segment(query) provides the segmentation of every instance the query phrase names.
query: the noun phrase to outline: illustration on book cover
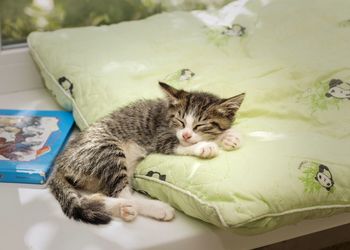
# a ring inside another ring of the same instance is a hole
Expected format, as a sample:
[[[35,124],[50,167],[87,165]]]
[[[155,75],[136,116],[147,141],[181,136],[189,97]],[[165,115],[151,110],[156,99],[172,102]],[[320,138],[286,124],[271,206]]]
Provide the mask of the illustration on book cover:
[[[0,160],[19,161],[25,162],[34,160],[43,155],[50,152],[51,148],[46,143],[51,134],[59,129],[58,124],[59,120],[55,117],[35,116],[12,116],[0,115]]]

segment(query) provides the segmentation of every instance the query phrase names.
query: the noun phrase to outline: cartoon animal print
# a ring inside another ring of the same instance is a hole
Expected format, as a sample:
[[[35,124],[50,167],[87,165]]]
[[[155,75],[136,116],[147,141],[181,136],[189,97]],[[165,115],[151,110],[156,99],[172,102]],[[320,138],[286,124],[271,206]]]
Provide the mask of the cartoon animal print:
[[[342,21],[338,23],[338,26],[342,28],[346,28],[350,27],[350,19],[349,19]]]
[[[342,80],[338,79],[331,79],[329,83],[329,91],[324,95],[329,98],[332,97],[340,99],[346,99],[350,100],[350,83],[344,82]]]
[[[300,164],[299,169],[302,170],[303,175],[299,177],[299,180],[304,184],[305,192],[309,193],[313,193],[320,192],[323,188],[331,193],[333,193],[335,190],[334,182],[333,177],[328,167],[322,164],[316,162],[310,161],[304,161]]]
[[[153,171],[149,171],[146,175],[146,176],[153,177],[155,175],[157,176],[158,175],[159,180],[166,181],[166,175],[161,174],[158,172]]]
[[[186,80],[189,80],[195,76],[195,73],[193,72],[189,69],[182,69],[181,72],[180,79],[178,79],[182,81]]]
[[[186,83],[189,81],[196,75],[193,71],[188,68],[178,69],[177,71],[167,75],[164,79],[164,81],[171,82],[169,83],[176,84]]]
[[[230,26],[226,26],[224,31],[222,33],[229,36],[237,36],[241,37],[245,35],[247,29],[239,24],[233,24]]]
[[[66,92],[73,97],[73,84],[69,79],[64,76],[58,79],[58,82]]]
[[[324,165],[320,164],[319,167],[319,169],[317,175],[315,176],[315,180],[317,180],[321,186],[325,188],[329,192],[334,185],[334,182],[332,176],[332,175],[328,167]]]

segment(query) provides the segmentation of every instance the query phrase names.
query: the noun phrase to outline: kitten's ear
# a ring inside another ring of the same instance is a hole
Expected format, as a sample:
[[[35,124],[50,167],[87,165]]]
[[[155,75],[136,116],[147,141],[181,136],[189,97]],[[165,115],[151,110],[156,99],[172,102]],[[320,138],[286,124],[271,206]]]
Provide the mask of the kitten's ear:
[[[220,113],[225,114],[223,115],[228,114],[233,117],[240,107],[245,97],[245,93],[241,93],[241,94],[234,96],[230,98],[224,99],[222,101],[219,105],[219,108],[216,110]]]
[[[172,103],[172,104],[176,104],[180,101],[179,100],[184,92],[183,90],[178,90],[163,82],[159,82],[159,84],[161,88],[167,96]]]

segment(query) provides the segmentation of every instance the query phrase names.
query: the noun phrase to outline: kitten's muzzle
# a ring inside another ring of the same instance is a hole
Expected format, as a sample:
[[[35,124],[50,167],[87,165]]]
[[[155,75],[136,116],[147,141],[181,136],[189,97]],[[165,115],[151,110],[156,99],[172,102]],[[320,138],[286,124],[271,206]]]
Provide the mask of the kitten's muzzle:
[[[182,133],[182,138],[185,139],[183,140],[187,142],[190,138],[191,140],[192,134],[190,132],[186,131]]]

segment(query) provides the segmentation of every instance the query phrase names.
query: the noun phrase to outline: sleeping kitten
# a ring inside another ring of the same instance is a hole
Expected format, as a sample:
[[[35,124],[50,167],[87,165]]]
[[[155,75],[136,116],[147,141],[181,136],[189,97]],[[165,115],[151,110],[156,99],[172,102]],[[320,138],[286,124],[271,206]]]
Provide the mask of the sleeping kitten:
[[[222,146],[226,151],[239,147],[240,141],[238,134],[231,127],[232,123],[245,95],[244,93],[227,99],[221,99],[211,94],[202,92],[187,92],[183,90],[178,90],[164,83],[159,82],[160,86],[166,95],[167,99],[143,100],[129,105],[114,112],[95,123],[72,139],[65,149],[57,158],[55,164],[55,170],[49,182],[49,186],[53,194],[59,202],[64,213],[70,218],[92,224],[106,224],[114,217],[119,217],[126,221],[131,221],[139,214],[160,220],[167,221],[174,218],[174,209],[167,204],[157,200],[153,200],[133,195],[130,186],[135,167],[139,161],[151,153],[158,153],[196,156],[202,158],[212,158],[218,154],[218,145]]]

